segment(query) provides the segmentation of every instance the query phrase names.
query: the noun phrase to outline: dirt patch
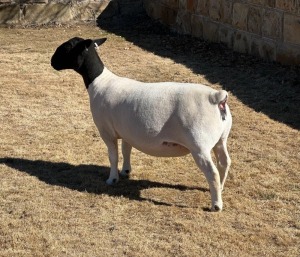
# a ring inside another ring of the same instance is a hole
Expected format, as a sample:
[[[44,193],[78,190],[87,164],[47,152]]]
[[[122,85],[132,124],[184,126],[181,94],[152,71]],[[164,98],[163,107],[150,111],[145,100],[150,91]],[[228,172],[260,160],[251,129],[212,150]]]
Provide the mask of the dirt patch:
[[[132,22],[127,30],[119,26],[100,29],[92,26],[79,26],[68,28],[14,29],[0,29],[1,50],[0,137],[0,256],[220,256],[299,256],[300,221],[300,177],[299,173],[300,161],[299,104],[297,96],[299,89],[299,69],[292,67],[285,67],[236,54],[221,47],[163,31],[154,24],[142,28],[141,24]],[[207,212],[210,202],[207,182],[190,157],[176,158],[154,158],[134,150],[132,158],[133,171],[129,180],[123,180],[115,187],[105,186],[109,164],[105,145],[99,137],[91,117],[88,98],[82,79],[72,71],[57,72],[50,67],[50,58],[57,46],[74,35],[87,38],[108,37],[108,41],[101,47],[99,54],[108,68],[120,75],[144,81],[163,81],[200,82],[216,88],[225,88],[230,91],[229,102],[234,120],[233,130],[229,139],[229,149],[233,163],[223,196],[225,211],[215,214]]]

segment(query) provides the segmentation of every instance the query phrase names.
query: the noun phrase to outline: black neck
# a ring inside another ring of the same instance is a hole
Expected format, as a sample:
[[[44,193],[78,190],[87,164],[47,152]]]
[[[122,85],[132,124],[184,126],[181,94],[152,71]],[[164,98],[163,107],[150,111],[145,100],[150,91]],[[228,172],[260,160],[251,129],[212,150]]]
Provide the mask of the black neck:
[[[86,88],[87,90],[89,86],[94,80],[97,77],[102,73],[104,68],[104,64],[102,62],[93,46],[91,46],[85,50],[85,54],[83,63],[77,71],[78,73],[82,75]]]

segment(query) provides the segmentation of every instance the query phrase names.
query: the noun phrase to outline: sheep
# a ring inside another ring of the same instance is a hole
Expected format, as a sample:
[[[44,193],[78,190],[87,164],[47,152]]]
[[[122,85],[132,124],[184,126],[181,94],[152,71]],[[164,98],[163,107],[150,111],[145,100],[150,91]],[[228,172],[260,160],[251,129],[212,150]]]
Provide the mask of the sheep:
[[[133,147],[149,155],[160,157],[174,157],[186,155],[190,153],[198,167],[202,170],[208,182],[211,196],[211,211],[221,211],[223,207],[222,192],[231,162],[227,148],[227,140],[232,124],[232,117],[227,103],[229,94],[224,90],[216,90],[201,84],[167,82],[153,83],[146,83],[123,77],[117,76],[106,68],[97,53],[96,48],[105,42],[106,38],[93,40],[76,37],[61,44],[56,50],[51,59],[51,65],[56,70],[72,69],[81,75],[89,95],[91,112],[95,124],[108,150],[108,154],[111,167],[109,177],[105,183],[112,185],[119,181],[118,162],[118,139],[122,139],[123,166],[120,175],[127,177],[131,171],[130,155]],[[214,153],[217,161],[217,168],[212,160],[211,149]]]

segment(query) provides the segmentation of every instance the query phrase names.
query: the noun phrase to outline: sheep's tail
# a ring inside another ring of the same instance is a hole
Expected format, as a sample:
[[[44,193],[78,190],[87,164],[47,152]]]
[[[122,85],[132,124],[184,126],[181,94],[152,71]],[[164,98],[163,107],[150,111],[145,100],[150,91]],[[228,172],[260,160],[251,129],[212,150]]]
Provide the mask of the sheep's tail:
[[[210,94],[210,99],[209,99],[212,104],[217,105],[219,109],[221,114],[222,120],[225,120],[226,118],[226,113],[227,115],[226,109],[226,105],[228,98],[228,92],[224,90],[220,90],[216,92]]]

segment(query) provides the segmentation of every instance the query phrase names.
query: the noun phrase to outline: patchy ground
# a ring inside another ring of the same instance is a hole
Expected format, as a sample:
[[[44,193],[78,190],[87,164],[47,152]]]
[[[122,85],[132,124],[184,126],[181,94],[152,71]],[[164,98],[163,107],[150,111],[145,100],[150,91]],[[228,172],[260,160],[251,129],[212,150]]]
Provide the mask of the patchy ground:
[[[155,24],[137,24],[126,29],[104,26],[105,30],[90,26],[30,29],[0,29],[0,80],[1,84],[0,103],[0,256],[291,256],[299,256],[300,226],[300,174],[299,69],[271,64],[231,52],[222,47],[167,33]],[[134,150],[132,160],[133,171],[130,180],[121,180],[117,187],[109,187],[104,184],[109,172],[107,151],[96,130],[89,109],[88,97],[81,78],[72,71],[57,72],[49,66],[51,56],[58,45],[73,36],[81,36],[86,38],[108,37],[108,41],[101,47],[99,53],[107,67],[117,74],[145,81],[171,81],[204,83],[215,88],[226,88],[230,93],[229,102],[235,122],[228,143],[233,163],[223,196],[225,210],[220,213],[209,213],[210,197],[207,183],[190,156],[179,158],[155,158]]]

